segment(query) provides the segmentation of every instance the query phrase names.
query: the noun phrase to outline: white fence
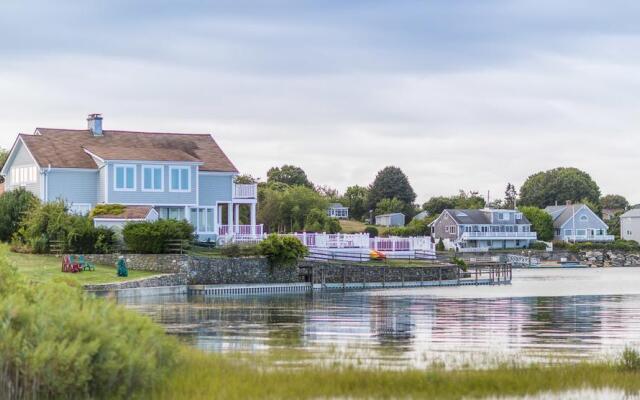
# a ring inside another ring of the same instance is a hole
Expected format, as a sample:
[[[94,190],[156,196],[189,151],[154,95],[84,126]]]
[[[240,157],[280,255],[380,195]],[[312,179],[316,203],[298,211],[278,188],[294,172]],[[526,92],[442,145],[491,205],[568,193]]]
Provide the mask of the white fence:
[[[393,237],[383,238],[379,237],[371,238],[366,233],[350,234],[302,233],[294,233],[293,235],[309,248],[328,249],[370,249],[385,252],[414,251],[431,251],[435,250],[435,246],[431,241],[431,237]]]

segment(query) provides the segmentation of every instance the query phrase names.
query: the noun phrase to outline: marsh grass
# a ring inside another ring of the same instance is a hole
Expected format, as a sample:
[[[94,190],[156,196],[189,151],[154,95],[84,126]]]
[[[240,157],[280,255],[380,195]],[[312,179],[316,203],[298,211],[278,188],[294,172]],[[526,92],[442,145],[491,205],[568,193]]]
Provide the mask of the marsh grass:
[[[295,368],[278,367],[271,356],[242,356],[214,354],[205,354],[194,349],[183,349],[177,369],[171,377],[152,391],[151,397],[155,399],[205,399],[210,398],[241,399],[255,399],[270,398],[275,399],[358,398],[423,398],[452,399],[534,395],[538,393],[561,393],[573,390],[593,390],[614,389],[636,394],[640,389],[640,373],[619,368],[619,361],[551,365],[507,363],[486,369],[447,370],[440,368],[393,370],[370,368],[345,367],[337,365],[327,366],[308,365]]]

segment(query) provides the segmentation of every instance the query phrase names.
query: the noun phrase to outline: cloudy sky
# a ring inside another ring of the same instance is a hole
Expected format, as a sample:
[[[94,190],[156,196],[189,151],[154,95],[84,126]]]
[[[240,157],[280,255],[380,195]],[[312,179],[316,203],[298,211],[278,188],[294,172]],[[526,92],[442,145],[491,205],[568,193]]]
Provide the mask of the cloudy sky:
[[[85,128],[88,112],[102,112],[106,129],[195,132],[212,133],[241,171],[262,177],[270,166],[291,163],[303,167],[313,182],[343,189],[350,184],[367,185],[384,165],[398,165],[408,174],[421,202],[436,194],[455,194],[459,188],[502,195],[507,181],[519,185],[533,172],[560,166],[574,166],[588,171],[606,193],[620,193],[640,203],[640,25],[640,1],[545,0],[338,1],[130,1],[53,1],[1,0],[0,9],[0,146],[9,148],[18,132],[32,133],[35,127]]]

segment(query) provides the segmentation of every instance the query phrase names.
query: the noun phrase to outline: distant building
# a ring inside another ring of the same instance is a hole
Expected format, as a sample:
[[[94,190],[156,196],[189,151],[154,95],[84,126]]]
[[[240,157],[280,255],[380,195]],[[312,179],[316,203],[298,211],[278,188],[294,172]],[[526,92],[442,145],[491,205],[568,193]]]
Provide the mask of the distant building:
[[[436,220],[431,223],[432,236],[437,240],[442,239],[460,249],[464,248],[471,249],[475,248],[492,249],[515,248],[524,248],[537,239],[537,233],[531,231],[531,224],[523,214],[517,210],[497,209],[445,209]]]
[[[607,235],[608,225],[601,219],[587,206],[583,204],[568,204],[560,206],[548,206],[544,210],[552,216],[554,228],[554,239],[569,242],[606,242],[614,240],[614,235]]]
[[[342,204],[338,203],[331,203],[328,208],[327,213],[330,217],[340,219],[348,219],[349,215],[349,211],[348,207],[344,207]]]
[[[376,225],[383,226],[405,226],[405,215],[402,213],[391,213],[389,214],[383,214],[375,216],[375,221]]]
[[[625,240],[633,240],[640,243],[640,209],[631,209],[620,216],[620,230],[621,238]]]
[[[430,214],[429,212],[425,210],[426,211],[421,211],[421,212],[415,215],[413,219],[418,221],[423,220],[428,217],[430,216]]]
[[[602,220],[604,221],[608,221],[615,217],[617,215],[624,212],[626,210],[622,209],[602,209]]]

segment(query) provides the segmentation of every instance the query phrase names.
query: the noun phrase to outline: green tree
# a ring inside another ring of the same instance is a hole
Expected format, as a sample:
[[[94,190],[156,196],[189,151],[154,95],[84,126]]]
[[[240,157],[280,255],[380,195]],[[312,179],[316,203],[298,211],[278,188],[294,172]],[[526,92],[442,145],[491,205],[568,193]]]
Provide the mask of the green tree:
[[[341,202],[344,206],[349,208],[349,213],[350,217],[357,220],[361,220],[367,216],[369,208],[367,206],[368,189],[362,186],[355,185],[347,188],[343,197],[342,196]]]
[[[611,217],[610,219],[606,221],[608,228],[608,234],[614,236],[617,241],[621,238],[621,234],[620,217],[621,213],[617,213]]]
[[[9,155],[9,151],[5,149],[1,148],[0,149],[0,170],[2,169]],[[4,177],[0,175],[0,184],[3,183],[4,183]]]
[[[21,223],[27,216],[39,203],[38,199],[30,192],[23,188],[17,189],[3,193],[0,197],[0,241],[9,241],[15,232],[17,232]]]
[[[547,241],[553,240],[554,235],[553,220],[550,214],[540,208],[529,206],[519,207],[519,211],[527,218],[532,225],[532,230],[537,232],[538,240]]]
[[[480,209],[485,207],[485,199],[479,195],[477,191],[469,191],[467,194],[464,190],[460,190],[458,195],[455,201],[455,208],[462,209]]]
[[[400,200],[396,198],[388,199],[390,198],[385,198],[378,202],[375,209],[375,215],[387,214],[392,213],[404,213],[407,207],[405,203]]]
[[[506,209],[514,209],[516,205],[517,196],[517,192],[514,185],[510,183],[508,183],[505,192],[505,196],[503,206]]]
[[[306,217],[304,229],[307,232],[316,232],[337,233],[342,230],[341,226],[338,220],[327,215],[326,211],[315,208],[310,210]]]
[[[369,188],[368,205],[369,209],[374,209],[382,199],[391,199],[395,198],[409,206],[414,202],[416,195],[409,182],[408,178],[399,167],[388,166],[378,172],[374,181]],[[411,210],[404,210],[410,214]]]
[[[571,201],[575,203],[583,201],[588,201],[594,204],[599,203],[600,197],[600,190],[598,186],[587,173],[575,168],[567,168],[562,167],[530,175],[520,189],[520,204],[542,208],[556,203],[561,204]]]
[[[272,167],[267,172],[267,183],[280,182],[292,186],[304,186],[310,188],[314,188],[314,185],[309,180],[305,172],[299,167],[291,165],[284,165],[281,167]]]
[[[431,197],[428,201],[423,204],[423,209],[427,211],[432,215],[439,214],[445,209],[451,209],[456,208],[456,197],[454,196],[447,197],[441,196]]]
[[[621,195],[609,194],[611,195],[606,195],[600,198],[600,205],[602,209],[611,209],[615,210],[617,209],[624,210],[629,207],[629,203],[626,198]]]
[[[259,179],[252,176],[253,175],[247,174],[241,174],[243,175],[238,175],[234,177],[234,183],[239,184],[255,184],[259,182]]]
[[[303,230],[306,222],[306,217],[312,209],[326,210],[329,202],[314,190],[304,186],[294,186],[278,187],[275,189],[270,185],[260,187],[258,199],[258,221],[264,224],[270,232],[290,232]]]

